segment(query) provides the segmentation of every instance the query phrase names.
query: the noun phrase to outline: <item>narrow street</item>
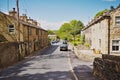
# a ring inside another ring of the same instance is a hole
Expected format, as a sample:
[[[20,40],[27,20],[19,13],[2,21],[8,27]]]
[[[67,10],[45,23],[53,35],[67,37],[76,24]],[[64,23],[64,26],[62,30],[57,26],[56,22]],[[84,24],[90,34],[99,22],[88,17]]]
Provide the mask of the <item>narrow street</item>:
[[[73,76],[72,76],[70,68],[72,66],[74,71],[78,78],[78,80],[97,80],[92,75],[92,63],[90,62],[79,61],[72,52],[73,51],[60,51],[59,49],[59,45],[53,45],[48,48],[44,50],[41,52],[37,52],[34,56],[30,57],[28,57],[24,60],[17,64],[8,68],[8,69],[1,71],[0,72],[0,80],[73,80]],[[72,65],[70,66],[70,65],[72,61]],[[70,57],[71,59],[68,58]]]

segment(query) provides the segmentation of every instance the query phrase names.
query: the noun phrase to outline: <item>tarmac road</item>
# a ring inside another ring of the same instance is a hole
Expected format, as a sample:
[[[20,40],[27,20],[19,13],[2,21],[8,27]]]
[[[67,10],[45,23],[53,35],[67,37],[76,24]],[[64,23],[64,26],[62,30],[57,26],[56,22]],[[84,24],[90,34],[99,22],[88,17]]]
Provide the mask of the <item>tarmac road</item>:
[[[40,51],[39,51],[34,55],[32,57],[28,57],[24,60],[15,65],[10,67],[7,69],[0,71],[0,80],[76,80],[73,78],[73,74],[71,74],[72,67],[78,80],[97,80],[92,75],[92,63],[90,62],[86,62],[78,60],[75,56],[72,51],[60,51],[59,48],[59,44],[56,44],[51,46],[50,47],[45,49],[46,50]],[[83,72],[83,73],[81,72],[82,70]],[[78,74],[81,73],[83,74]]]
[[[59,45],[55,44],[57,45],[52,45],[52,46],[46,49],[41,52],[42,51],[37,52],[37,54],[31,57],[29,57],[24,60],[16,65],[12,66],[5,70],[1,71],[0,72],[0,80],[72,80],[71,78],[70,67],[69,69],[68,58],[69,58],[67,52],[68,51],[60,51],[59,49]]]

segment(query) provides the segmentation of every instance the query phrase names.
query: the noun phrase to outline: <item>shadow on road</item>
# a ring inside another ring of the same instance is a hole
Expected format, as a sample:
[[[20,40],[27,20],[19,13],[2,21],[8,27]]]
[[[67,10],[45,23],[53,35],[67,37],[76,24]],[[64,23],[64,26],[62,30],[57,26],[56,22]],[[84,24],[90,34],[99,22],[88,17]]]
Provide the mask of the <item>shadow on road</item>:
[[[48,54],[52,54],[58,47],[60,45],[53,45],[51,46],[48,48],[47,48],[41,52],[39,52],[35,55],[29,58],[27,58],[14,66],[8,68],[8,69],[0,71],[0,80],[71,80],[71,76],[70,71],[49,71],[50,69],[48,65],[46,67],[46,65],[31,67],[32,64],[37,61],[38,63],[42,61],[40,60],[44,60],[45,59],[40,57],[45,57],[47,60],[48,59],[54,59],[66,57],[63,53],[63,55],[59,54],[55,54],[51,56],[47,56]],[[42,70],[49,70],[46,72],[40,73],[41,71]],[[48,58],[46,58],[46,57],[50,57]],[[34,72],[34,71],[38,71],[36,72]],[[31,72],[26,72],[29,71]],[[32,69],[33,71],[32,73]]]
[[[55,54],[58,53],[59,53],[59,50],[56,49],[60,46],[58,45],[51,45],[51,46],[47,48],[43,51],[37,54],[37,55],[42,57],[42,59],[57,59],[64,58],[68,58],[68,56],[66,56],[66,53],[69,51],[61,51],[60,50],[60,54]],[[47,56],[48,54],[50,56]],[[43,55],[44,55],[44,56],[40,56]],[[56,52],[55,53],[55,51],[56,51]],[[54,53],[54,54],[53,55],[53,53]],[[45,56],[45,55],[46,55],[46,56]]]
[[[79,65],[73,68],[73,69],[78,78],[78,79],[83,80],[98,80],[98,79],[94,77],[92,73],[92,69],[88,66],[84,65]]]
[[[68,71],[69,72],[65,71],[57,71],[53,72],[49,72],[41,74],[37,73],[39,74],[30,74],[18,75],[15,73],[13,73],[7,76],[0,76],[0,80],[72,80],[70,76],[70,72]],[[69,75],[66,75],[67,74]]]
[[[60,46],[58,45],[52,45],[50,46],[43,51],[39,53],[42,55],[46,55],[51,54]]]

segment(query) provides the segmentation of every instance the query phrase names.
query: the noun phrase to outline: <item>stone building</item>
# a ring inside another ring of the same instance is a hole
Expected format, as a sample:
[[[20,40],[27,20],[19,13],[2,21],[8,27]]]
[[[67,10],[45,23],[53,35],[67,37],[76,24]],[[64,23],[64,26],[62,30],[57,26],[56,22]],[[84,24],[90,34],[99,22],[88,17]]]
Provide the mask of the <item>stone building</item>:
[[[24,58],[26,56],[33,54],[36,50],[40,50],[49,46],[48,36],[48,32],[40,27],[40,24],[36,21],[30,18],[28,18],[24,13],[21,17],[20,15],[19,23],[18,25],[17,15],[17,11],[16,13],[15,8],[13,8],[13,10],[8,13],[10,14],[6,14],[2,12],[0,12],[0,69],[3,68],[4,68],[13,64]],[[19,24],[19,28],[18,26]]]
[[[101,16],[98,17],[94,19],[82,30],[82,34],[86,35],[85,36],[85,41],[89,43],[91,48],[92,49],[97,50],[95,51],[100,50],[102,54],[107,54],[120,53],[120,5],[116,8],[111,8],[111,10],[107,12],[106,12]]]
[[[20,21],[19,19],[20,25],[20,32],[18,28],[17,17],[17,11],[16,13],[15,8],[13,8],[13,10],[9,12],[9,14],[8,15],[3,13],[4,12],[0,12],[0,42],[4,43],[7,42],[18,42],[20,38],[20,42],[21,46],[20,44],[21,49],[20,49],[21,51],[24,50],[23,52],[25,52],[24,55],[27,54],[29,54],[37,50],[39,50],[48,46],[48,32],[40,27],[37,21],[34,20],[30,18],[26,18],[28,17],[24,14],[21,16],[20,17]],[[18,36],[20,33],[20,37]],[[22,49],[23,48],[25,49]]]
[[[48,37],[52,40],[56,40],[57,39],[57,35],[48,35]]]

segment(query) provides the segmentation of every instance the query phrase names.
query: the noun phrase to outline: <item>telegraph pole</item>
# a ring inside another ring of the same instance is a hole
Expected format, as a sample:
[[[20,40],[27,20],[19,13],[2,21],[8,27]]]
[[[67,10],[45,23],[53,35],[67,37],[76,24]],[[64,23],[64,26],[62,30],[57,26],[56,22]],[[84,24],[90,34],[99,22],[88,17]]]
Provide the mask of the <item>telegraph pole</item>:
[[[17,13],[17,20],[18,32],[18,43],[20,43],[20,29],[19,16],[19,0],[16,0]]]
[[[20,38],[20,27],[19,14],[19,0],[16,0],[17,13],[17,20],[18,32],[18,41],[19,51],[18,56],[19,54],[19,60],[21,60],[21,51]]]

